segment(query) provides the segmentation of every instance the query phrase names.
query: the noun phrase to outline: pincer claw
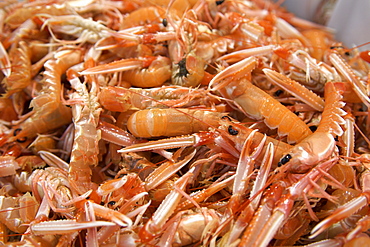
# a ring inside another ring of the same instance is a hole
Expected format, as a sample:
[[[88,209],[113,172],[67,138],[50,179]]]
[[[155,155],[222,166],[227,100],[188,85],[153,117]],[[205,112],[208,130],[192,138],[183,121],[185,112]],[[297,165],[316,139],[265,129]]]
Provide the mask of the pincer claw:
[[[324,109],[324,104],[325,106],[324,100],[317,95],[315,93],[303,86],[299,83],[289,78],[282,74],[272,70],[264,68],[263,71],[269,80],[276,84],[293,95],[307,104],[313,108],[318,111],[323,111]]]

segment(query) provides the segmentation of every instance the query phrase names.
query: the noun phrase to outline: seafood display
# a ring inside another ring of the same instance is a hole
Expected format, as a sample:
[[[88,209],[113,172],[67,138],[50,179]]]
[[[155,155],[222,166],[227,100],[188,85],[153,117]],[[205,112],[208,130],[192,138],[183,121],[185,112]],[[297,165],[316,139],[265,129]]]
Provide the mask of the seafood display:
[[[276,246],[356,246],[370,244],[370,184],[369,53],[343,45],[327,27],[301,19],[288,12],[277,2],[266,0],[121,0],[60,0],[12,1],[8,0],[0,4],[0,245],[9,246]]]

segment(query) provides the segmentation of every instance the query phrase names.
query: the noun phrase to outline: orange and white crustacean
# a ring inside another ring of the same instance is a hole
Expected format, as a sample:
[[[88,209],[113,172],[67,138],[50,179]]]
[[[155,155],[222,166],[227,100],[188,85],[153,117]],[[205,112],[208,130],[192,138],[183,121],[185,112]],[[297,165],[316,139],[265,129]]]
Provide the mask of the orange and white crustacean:
[[[262,0],[216,1],[187,0],[79,1],[8,0],[0,4],[0,242],[10,246],[247,246],[352,246],[369,244],[369,238],[366,234],[369,224],[369,137],[370,132],[369,107],[369,56],[367,51],[357,51],[360,46],[349,48],[335,39],[331,29],[295,16],[280,6],[281,1]]]

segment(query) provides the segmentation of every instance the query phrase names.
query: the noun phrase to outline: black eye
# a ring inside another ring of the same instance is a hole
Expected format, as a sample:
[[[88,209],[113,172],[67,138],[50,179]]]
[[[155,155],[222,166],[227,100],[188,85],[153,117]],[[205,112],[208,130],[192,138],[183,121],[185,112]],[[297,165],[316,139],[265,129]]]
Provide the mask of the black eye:
[[[313,132],[315,132],[317,130],[317,126],[309,126],[310,130]]]
[[[216,1],[216,5],[219,5],[223,3],[225,1],[223,0],[219,0],[221,1]]]
[[[166,27],[167,27],[168,23],[167,19],[165,17],[162,21],[163,26]]]
[[[281,89],[277,90],[274,94],[274,96],[278,97],[279,96],[283,93],[283,90],[279,90]]]
[[[231,125],[229,125],[228,130],[229,134],[232,135],[237,135],[239,133],[238,130],[234,129],[233,128]]]
[[[289,154],[286,155],[282,158],[278,164],[278,166],[284,165],[285,164],[290,161],[290,159],[293,157]]]
[[[116,202],[115,201],[111,201],[109,202],[108,203],[109,206],[114,206]]]

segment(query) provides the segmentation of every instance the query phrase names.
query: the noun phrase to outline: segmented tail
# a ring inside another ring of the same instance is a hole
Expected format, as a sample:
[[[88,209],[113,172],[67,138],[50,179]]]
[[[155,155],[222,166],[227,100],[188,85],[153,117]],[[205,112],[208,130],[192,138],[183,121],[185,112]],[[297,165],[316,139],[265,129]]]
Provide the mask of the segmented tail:
[[[327,82],[325,86],[325,105],[321,121],[316,131],[319,132],[328,132],[334,136],[340,136],[343,134],[343,130],[340,125],[346,124],[342,116],[346,114],[342,109],[345,104],[342,100],[342,95],[344,91],[344,84],[340,82]]]

